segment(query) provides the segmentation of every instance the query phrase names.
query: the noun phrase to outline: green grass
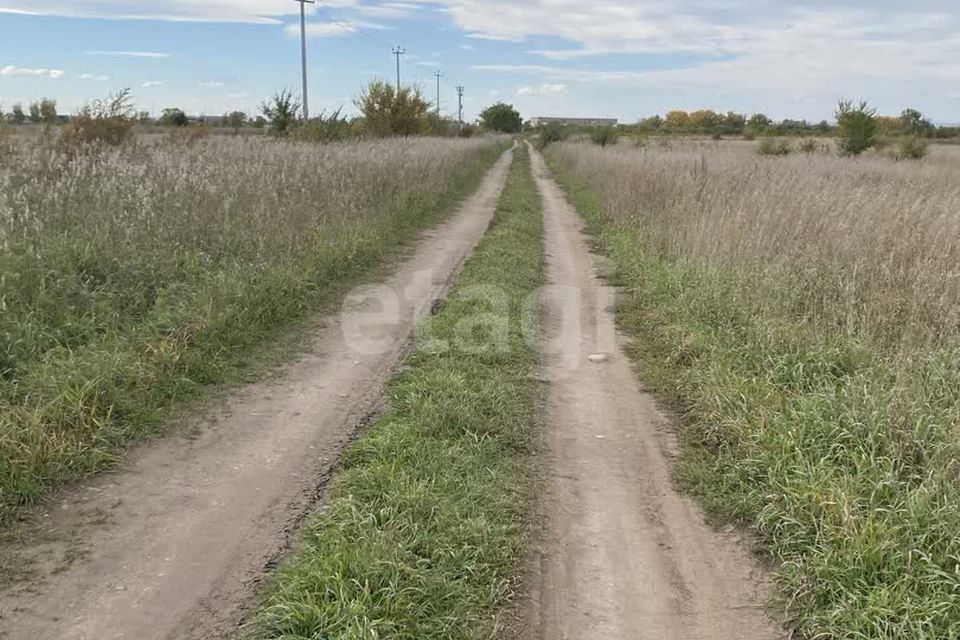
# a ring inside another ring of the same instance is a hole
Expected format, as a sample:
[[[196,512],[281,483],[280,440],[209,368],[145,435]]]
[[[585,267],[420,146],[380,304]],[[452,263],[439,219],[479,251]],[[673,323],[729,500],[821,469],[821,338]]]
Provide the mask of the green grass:
[[[601,200],[585,183],[554,166],[615,269],[614,279],[625,288],[617,319],[635,339],[632,349],[641,377],[682,412],[684,456],[677,472],[679,482],[702,501],[714,518],[751,524],[775,564],[786,615],[801,637],[860,639],[939,639],[960,637],[960,437],[960,354],[945,348],[916,353],[911,357],[889,354],[864,335],[843,335],[787,315],[754,313],[755,304],[741,304],[745,274],[667,260],[646,250],[643,229],[605,217]]]
[[[533,487],[532,456],[537,447],[536,410],[538,388],[531,375],[539,365],[535,342],[538,321],[524,302],[542,281],[541,209],[525,150],[519,150],[493,224],[469,261],[440,313],[421,327],[416,351],[407,362],[407,370],[391,387],[392,409],[343,455],[341,474],[323,511],[309,522],[296,554],[277,574],[254,628],[258,638],[442,640],[492,637],[498,613],[513,600],[523,555]],[[463,331],[492,309],[501,294],[510,300],[508,348],[500,349],[488,330]],[[464,344],[484,349],[440,348],[443,343]]]
[[[61,484],[112,465],[123,445],[157,434],[165,428],[172,409],[204,395],[210,385],[242,381],[258,371],[267,348],[321,307],[338,300],[355,281],[375,275],[416,237],[417,232],[445,217],[460,199],[473,191],[504,147],[492,144],[437,178],[431,193],[384,184],[368,186],[370,211],[351,193],[342,194],[332,213],[319,207],[338,196],[332,178],[312,178],[326,198],[312,210],[309,203],[289,216],[317,234],[295,241],[286,237],[284,218],[275,211],[247,211],[245,198],[230,199],[216,179],[188,184],[153,177],[151,170],[181,176],[161,160],[141,160],[160,209],[151,223],[172,236],[185,220],[193,220],[200,240],[192,247],[189,232],[179,241],[151,240],[150,226],[137,220],[138,209],[126,205],[128,176],[115,179],[105,168],[126,159],[89,160],[90,195],[61,186],[64,194],[90,206],[101,196],[107,220],[88,242],[72,220],[50,219],[38,240],[19,230],[26,242],[37,242],[36,251],[18,251],[12,231],[10,244],[0,254],[0,406],[0,525]],[[266,145],[261,158],[255,147],[245,148],[255,171],[271,171],[283,177],[282,151]],[[316,196],[305,184],[299,194],[278,187],[276,196],[293,207]],[[338,147],[289,147],[298,153],[336,155]],[[53,211],[64,217],[75,215],[45,201],[33,207],[35,215]],[[129,244],[94,241],[101,236],[123,236],[122,223],[129,223]],[[13,191],[11,198],[18,206],[45,194]],[[210,172],[230,172],[228,158]],[[328,226],[317,222],[335,215],[340,217]],[[56,182],[58,172],[43,177]],[[104,196],[95,187],[102,182]]]

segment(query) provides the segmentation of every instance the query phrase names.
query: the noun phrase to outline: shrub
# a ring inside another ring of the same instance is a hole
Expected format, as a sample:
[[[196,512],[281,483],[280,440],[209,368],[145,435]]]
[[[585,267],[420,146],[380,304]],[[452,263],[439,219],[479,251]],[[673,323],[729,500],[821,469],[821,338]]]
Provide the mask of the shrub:
[[[301,106],[300,101],[296,99],[291,90],[286,89],[274,94],[272,98],[261,105],[261,112],[269,123],[271,132],[279,137],[287,135],[291,126],[296,123]]]
[[[605,147],[615,145],[619,137],[619,131],[614,127],[607,126],[609,127],[602,127],[594,131],[591,135],[592,142],[598,146]]]
[[[189,124],[189,120],[185,112],[178,108],[164,108],[162,114],[159,119],[159,124],[163,126],[184,127]]]
[[[821,147],[817,139],[813,138],[805,138],[800,141],[799,146],[799,150],[804,153],[809,154],[815,153],[819,151]]]
[[[539,136],[539,142],[538,146],[542,149],[545,148],[551,144],[562,141],[566,138],[566,132],[564,128],[560,123],[552,122],[541,128]]]
[[[382,80],[373,80],[355,102],[363,117],[363,129],[366,134],[378,137],[417,135],[426,131],[428,127],[428,116],[431,106],[424,97],[420,89],[415,87],[403,87],[398,90],[392,85]]]
[[[79,111],[62,130],[58,143],[61,149],[67,151],[74,151],[81,147],[101,144],[111,146],[118,146],[128,141],[133,134],[134,112],[130,97],[130,89],[124,89],[117,93],[109,95],[106,99],[95,101],[84,106]]]
[[[926,157],[929,151],[929,144],[926,139],[916,136],[907,136],[900,139],[897,150],[897,158],[901,159],[920,160]]]
[[[876,111],[868,106],[867,102],[862,102],[855,106],[851,100],[841,100],[836,111],[837,129],[837,143],[842,155],[858,156],[874,145],[877,127]]]
[[[757,148],[760,155],[775,156],[788,156],[793,150],[791,143],[788,139],[782,138],[773,138],[767,137],[762,140]]]
[[[313,118],[305,125],[297,127],[292,130],[292,137],[297,140],[308,142],[334,142],[348,139],[354,132],[351,122],[345,117],[341,117],[342,108],[327,116],[324,112],[317,117]]]

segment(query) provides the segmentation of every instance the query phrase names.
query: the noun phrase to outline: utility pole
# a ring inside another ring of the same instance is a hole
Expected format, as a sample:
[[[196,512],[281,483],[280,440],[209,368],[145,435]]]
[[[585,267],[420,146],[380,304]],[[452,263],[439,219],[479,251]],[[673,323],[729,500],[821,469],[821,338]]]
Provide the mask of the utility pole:
[[[436,113],[439,120],[441,108],[440,80],[443,76],[442,72],[438,69],[435,74],[437,81],[437,92],[436,109]]]
[[[399,96],[400,90],[401,77],[400,72],[400,57],[406,54],[406,49],[401,47],[394,47],[392,51],[393,55],[396,56],[396,81],[397,93]]]
[[[306,49],[305,6],[307,3],[314,4],[316,0],[294,0],[300,4],[301,47],[303,92],[302,95],[303,120],[305,124],[309,119],[308,94],[307,53]]]
[[[459,134],[462,134],[463,126],[463,104],[464,88],[461,84],[456,87],[458,95],[458,130]]]

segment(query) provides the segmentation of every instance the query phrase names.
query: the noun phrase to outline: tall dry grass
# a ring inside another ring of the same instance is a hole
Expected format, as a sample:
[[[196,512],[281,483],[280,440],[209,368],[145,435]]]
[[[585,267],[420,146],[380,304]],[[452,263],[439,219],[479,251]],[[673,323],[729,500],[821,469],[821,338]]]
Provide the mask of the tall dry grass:
[[[194,394],[205,383],[219,381],[273,330],[296,319],[413,236],[416,230],[442,216],[479,178],[498,153],[497,140],[393,140],[323,145],[218,137],[187,144],[163,143],[61,153],[49,140],[8,141],[0,158],[0,509],[34,499],[58,483],[108,463],[119,444],[155,430],[169,401]]]
[[[677,473],[714,514],[750,522],[777,562],[785,610],[801,638],[952,639],[960,628],[960,346],[958,339],[960,231],[960,152],[938,146],[924,162],[899,162],[875,153],[855,160],[824,152],[783,158],[757,156],[754,144],[691,144],[645,150],[565,144],[550,149],[551,161],[614,263],[625,293],[618,314],[624,328],[637,336],[632,349],[649,384],[683,403],[685,454]]]
[[[830,154],[776,158],[756,157],[747,144],[687,144],[668,149],[616,147],[611,151],[570,144],[557,146],[552,157],[588,184],[602,198],[604,215],[613,221],[640,225],[649,247],[664,257],[717,268],[732,269],[749,281],[749,304],[797,311],[797,321],[822,323],[841,333],[879,340],[884,346],[939,345],[956,340],[960,308],[960,151],[940,146],[928,163],[898,162],[876,155],[853,160]]]

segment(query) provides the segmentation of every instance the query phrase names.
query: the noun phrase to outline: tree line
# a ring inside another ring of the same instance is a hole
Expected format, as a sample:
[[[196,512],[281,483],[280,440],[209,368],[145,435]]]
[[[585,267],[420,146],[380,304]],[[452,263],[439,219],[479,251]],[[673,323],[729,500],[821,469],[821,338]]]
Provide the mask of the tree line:
[[[17,103],[7,115],[0,108],[0,122],[7,121],[13,124],[67,124],[67,134],[84,131],[80,137],[96,136],[92,131],[110,128],[113,132],[132,129],[133,124],[156,125],[178,129],[200,126],[230,128],[237,134],[244,127],[264,129],[274,136],[292,136],[303,139],[327,141],[359,136],[377,137],[426,135],[471,136],[479,129],[507,133],[519,133],[523,127],[523,119],[512,105],[497,103],[484,110],[476,122],[466,123],[440,115],[419,87],[398,87],[381,80],[373,80],[353,102],[359,113],[354,116],[344,116],[342,108],[330,113],[323,112],[303,123],[301,98],[291,90],[280,90],[260,105],[258,114],[250,115],[242,111],[232,111],[220,116],[191,117],[180,107],[165,107],[156,119],[147,112],[134,110],[129,88],[102,100],[93,101],[70,116],[58,116],[55,101],[46,98],[30,105],[29,114]]]
[[[625,125],[624,129],[643,133],[686,134],[720,136],[793,136],[814,135],[831,136],[837,133],[837,124],[823,120],[813,123],[806,120],[784,119],[776,122],[762,112],[749,115],[733,112],[720,113],[709,109],[688,112],[681,110],[668,111],[664,116],[656,115],[642,119],[635,125]],[[936,126],[917,109],[907,108],[898,116],[879,116],[873,111],[870,116],[875,120],[878,134],[887,136],[908,135],[926,138],[950,138],[960,136],[960,126]]]

